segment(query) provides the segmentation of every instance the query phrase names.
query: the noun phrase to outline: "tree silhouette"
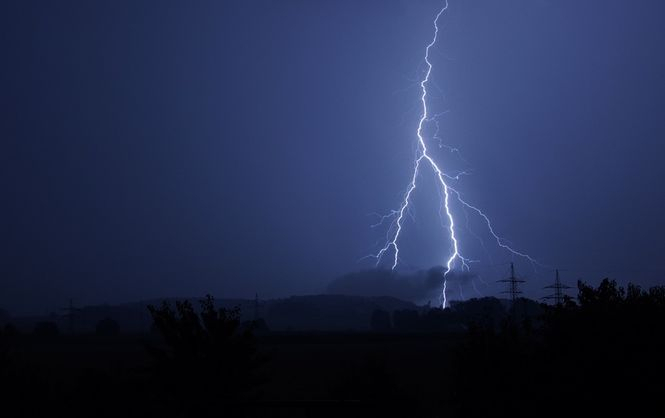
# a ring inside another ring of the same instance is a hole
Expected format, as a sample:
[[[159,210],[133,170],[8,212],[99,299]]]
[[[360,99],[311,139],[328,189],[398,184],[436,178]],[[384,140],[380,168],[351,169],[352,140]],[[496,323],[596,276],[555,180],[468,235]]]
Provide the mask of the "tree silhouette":
[[[450,401],[456,404],[460,416],[533,416],[536,410],[540,416],[597,416],[621,414],[639,416],[642,411],[664,411],[660,400],[664,391],[665,362],[661,359],[665,348],[665,287],[655,287],[646,291],[630,283],[625,290],[612,280],[605,279],[596,288],[578,281],[578,304],[569,299],[559,306],[542,306],[543,312],[537,327],[528,333],[516,323],[505,322],[499,330],[480,326],[471,327],[466,340],[456,355],[454,379],[456,389]]]
[[[166,396],[168,401],[178,407],[185,407],[189,410],[200,408],[212,401],[219,402],[244,400],[253,395],[252,390],[259,382],[256,371],[260,363],[251,329],[241,330],[239,309],[215,309],[214,300],[209,294],[201,304],[201,312],[197,314],[189,301],[176,302],[174,311],[166,301],[160,308],[148,307],[153,319],[155,327],[164,339],[161,347],[148,347],[154,362],[152,370],[158,392]]]

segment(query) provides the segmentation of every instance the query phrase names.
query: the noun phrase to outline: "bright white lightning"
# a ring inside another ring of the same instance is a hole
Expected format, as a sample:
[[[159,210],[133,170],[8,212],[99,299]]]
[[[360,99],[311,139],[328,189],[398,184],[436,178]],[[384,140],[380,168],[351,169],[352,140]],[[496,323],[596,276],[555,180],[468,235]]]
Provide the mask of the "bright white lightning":
[[[444,5],[437,14],[433,22],[434,34],[432,39],[425,49],[425,56],[426,70],[424,78],[419,83],[421,90],[420,100],[422,105],[422,111],[417,130],[418,146],[418,151],[414,164],[413,173],[402,202],[398,210],[393,210],[388,214],[380,217],[380,221],[372,226],[377,226],[390,218],[395,218],[388,232],[387,243],[374,256],[377,260],[377,266],[389,250],[393,250],[392,270],[396,269],[399,258],[399,251],[398,241],[403,228],[403,222],[411,201],[412,194],[416,188],[418,175],[422,163],[429,165],[436,175],[443,194],[442,212],[447,216],[449,237],[453,249],[445,262],[445,270],[443,274],[443,286],[441,298],[443,309],[447,304],[447,276],[455,266],[456,261],[460,263],[462,269],[470,270],[468,263],[472,261],[462,256],[456,229],[455,219],[450,206],[451,194],[462,205],[478,214],[485,222],[490,233],[494,238],[499,246],[513,254],[527,259],[534,264],[538,264],[536,260],[524,253],[515,250],[505,243],[503,239],[495,233],[490,220],[480,209],[463,200],[460,193],[449,185],[446,180],[459,180],[460,176],[468,173],[464,172],[453,175],[448,175],[442,171],[429,153],[423,134],[423,129],[426,122],[434,121],[437,128],[433,138],[439,140],[439,148],[443,147],[438,134],[439,129],[438,118],[439,114],[430,117],[427,102],[428,93],[427,88],[433,66],[429,59],[431,49],[437,42],[439,30],[438,22],[440,17],[448,8],[448,0],[446,0]],[[459,153],[458,149],[446,146],[452,152]]]
[[[445,310],[445,308],[447,304],[446,292],[447,282],[444,277],[444,279],[442,293],[442,306]]]

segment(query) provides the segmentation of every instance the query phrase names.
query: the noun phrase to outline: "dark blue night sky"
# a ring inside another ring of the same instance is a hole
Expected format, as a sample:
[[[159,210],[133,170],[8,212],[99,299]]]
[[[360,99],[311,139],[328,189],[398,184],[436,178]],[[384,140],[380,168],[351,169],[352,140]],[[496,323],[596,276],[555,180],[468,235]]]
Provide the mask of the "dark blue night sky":
[[[386,228],[371,228],[378,214],[397,208],[409,180],[415,151],[424,48],[433,35],[432,19],[441,6],[441,1],[281,1],[8,1],[0,6],[1,205],[0,306],[16,313],[49,312],[72,298],[80,304],[113,303],[153,297],[202,295],[271,297],[323,292],[336,276],[373,267],[372,260],[358,261],[382,246]],[[459,149],[466,163],[443,148],[433,150],[441,165],[472,170],[457,186],[467,200],[481,207],[491,218],[499,234],[546,265],[561,268],[563,280],[573,285],[578,278],[594,283],[605,276],[646,285],[662,284],[665,277],[664,240],[665,116],[665,3],[660,1],[495,0],[452,0],[441,20],[440,40],[432,52],[431,111],[446,112],[439,120],[443,141]],[[449,250],[437,211],[439,196],[430,172],[425,171],[414,199],[415,210],[405,225],[400,272],[405,274],[442,264]],[[490,285],[479,285],[480,293],[493,296],[501,290],[494,282],[508,274],[507,262],[516,261],[529,297],[541,297],[554,274],[546,268],[534,268],[491,245],[473,216],[468,226],[485,240],[487,252],[470,233],[462,238],[467,257],[481,260],[471,270]],[[465,297],[475,296],[460,277]]]

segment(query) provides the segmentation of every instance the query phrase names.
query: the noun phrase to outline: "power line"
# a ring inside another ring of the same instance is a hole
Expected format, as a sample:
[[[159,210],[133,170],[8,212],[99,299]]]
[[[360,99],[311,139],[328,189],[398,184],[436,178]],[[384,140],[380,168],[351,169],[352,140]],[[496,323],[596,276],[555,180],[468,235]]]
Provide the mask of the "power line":
[[[513,305],[519,296],[522,292],[519,288],[519,283],[525,283],[525,280],[517,278],[515,274],[514,263],[510,262],[510,271],[511,269],[510,277],[506,279],[496,281],[502,283],[507,283],[507,290],[501,293],[506,294],[510,294]]]
[[[562,304],[565,296],[564,291],[566,289],[570,289],[571,287],[561,283],[558,268],[555,271],[555,281],[553,285],[547,286],[543,289],[554,289],[554,293],[550,295],[543,297],[543,299],[550,300],[554,299],[555,305],[559,306]]]

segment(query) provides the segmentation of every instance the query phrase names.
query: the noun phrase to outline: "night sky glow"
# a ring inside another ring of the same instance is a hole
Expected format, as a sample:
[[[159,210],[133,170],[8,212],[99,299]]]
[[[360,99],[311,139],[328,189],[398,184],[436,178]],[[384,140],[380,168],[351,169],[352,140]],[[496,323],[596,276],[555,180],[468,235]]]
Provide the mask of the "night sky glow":
[[[437,305],[446,287],[446,303],[471,297],[500,296],[512,261],[526,296],[537,299],[547,294],[557,267],[564,283],[573,286],[579,278],[595,285],[605,277],[648,286],[661,284],[665,275],[664,241],[665,173],[665,79],[665,2],[550,0],[347,0],[325,1],[285,0],[202,0],[191,3],[173,0],[61,1],[7,0],[0,7],[0,46],[4,54],[0,77],[0,189],[3,193],[0,208],[0,308],[15,314],[47,314],[69,304],[111,304],[155,298],[212,294],[218,297],[271,298],[331,292],[390,296]],[[375,285],[385,272],[391,285]]]

